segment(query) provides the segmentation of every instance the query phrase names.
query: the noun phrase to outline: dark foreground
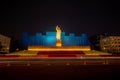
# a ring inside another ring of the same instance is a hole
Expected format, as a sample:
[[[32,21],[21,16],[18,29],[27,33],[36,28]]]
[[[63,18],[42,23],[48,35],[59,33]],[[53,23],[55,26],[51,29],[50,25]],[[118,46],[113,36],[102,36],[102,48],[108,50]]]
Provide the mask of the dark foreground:
[[[48,65],[33,64],[35,65],[27,65],[29,66],[21,65],[23,66],[17,65],[13,65],[3,66],[5,67],[1,66],[0,69],[0,80],[106,80],[104,79],[109,80],[119,80],[120,78],[120,65],[61,65],[63,64],[59,65],[46,64]]]

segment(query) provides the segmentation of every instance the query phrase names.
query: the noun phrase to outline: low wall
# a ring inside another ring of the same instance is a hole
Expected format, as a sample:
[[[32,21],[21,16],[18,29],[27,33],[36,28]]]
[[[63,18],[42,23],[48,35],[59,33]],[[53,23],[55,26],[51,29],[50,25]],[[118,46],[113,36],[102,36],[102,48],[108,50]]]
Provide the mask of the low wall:
[[[91,50],[90,46],[69,46],[55,47],[50,47],[36,46],[28,46],[28,51],[90,51]]]

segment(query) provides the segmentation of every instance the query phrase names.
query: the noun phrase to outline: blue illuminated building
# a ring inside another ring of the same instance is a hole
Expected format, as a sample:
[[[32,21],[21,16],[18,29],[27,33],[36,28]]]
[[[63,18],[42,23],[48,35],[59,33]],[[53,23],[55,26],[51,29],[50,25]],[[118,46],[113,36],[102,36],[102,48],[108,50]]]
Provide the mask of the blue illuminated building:
[[[37,34],[33,36],[29,36],[28,33],[24,33],[23,32],[22,37],[20,41],[20,42],[22,45],[22,47],[35,46],[54,46],[52,47],[56,46],[56,32],[46,32],[46,34],[44,35],[40,33],[35,33]],[[88,39],[87,38],[86,34],[82,34],[79,36],[75,36],[75,34],[73,33],[68,34],[70,35],[65,35],[65,32],[61,32],[61,36],[62,46],[90,46],[90,43]]]

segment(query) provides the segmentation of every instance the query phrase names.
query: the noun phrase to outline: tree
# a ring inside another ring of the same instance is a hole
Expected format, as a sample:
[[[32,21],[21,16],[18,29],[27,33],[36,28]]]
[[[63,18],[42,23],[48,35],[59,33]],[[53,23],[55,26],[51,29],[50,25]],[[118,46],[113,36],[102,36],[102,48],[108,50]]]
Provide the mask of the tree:
[[[1,41],[0,43],[0,51],[3,47]]]

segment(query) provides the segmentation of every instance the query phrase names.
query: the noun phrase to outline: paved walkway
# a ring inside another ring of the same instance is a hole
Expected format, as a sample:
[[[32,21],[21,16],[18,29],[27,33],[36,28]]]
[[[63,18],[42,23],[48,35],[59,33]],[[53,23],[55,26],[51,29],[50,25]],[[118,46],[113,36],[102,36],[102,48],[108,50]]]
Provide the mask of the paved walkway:
[[[7,54],[4,54],[4,56],[14,56],[29,57],[82,57],[80,56],[85,57],[83,56],[88,57],[95,57],[99,56],[97,57],[104,56],[110,56],[113,54],[99,51],[92,50],[90,51],[29,51],[25,50],[23,51],[19,51]]]

